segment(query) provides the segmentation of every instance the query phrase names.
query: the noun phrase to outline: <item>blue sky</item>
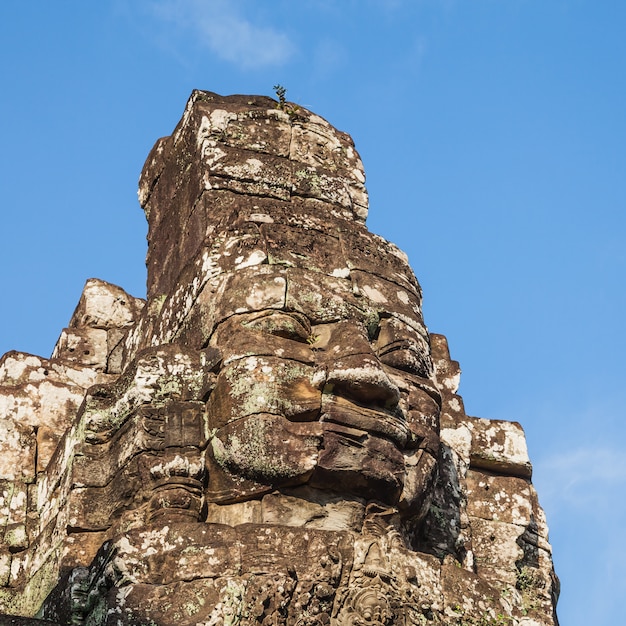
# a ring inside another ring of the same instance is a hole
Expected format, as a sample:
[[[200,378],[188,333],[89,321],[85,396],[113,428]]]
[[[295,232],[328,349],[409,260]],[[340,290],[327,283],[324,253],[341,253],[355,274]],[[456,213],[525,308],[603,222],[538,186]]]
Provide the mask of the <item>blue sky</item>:
[[[406,250],[424,290],[425,317],[431,331],[444,333],[463,370],[461,390],[469,415],[521,421],[526,431],[540,498],[547,513],[562,591],[559,613],[563,626],[612,625],[621,620],[626,587],[624,414],[626,215],[626,4],[620,0],[105,0],[4,0],[0,5],[0,128],[1,138],[0,355],[12,348],[47,356],[70,317],[86,279],[93,276],[118,284],[139,297],[145,293],[145,220],[136,200],[137,177],[154,140],[171,132],[193,87],[228,93],[272,94],[276,82],[286,86],[288,99],[310,108],[353,136],[365,165],[370,195],[369,227]]]

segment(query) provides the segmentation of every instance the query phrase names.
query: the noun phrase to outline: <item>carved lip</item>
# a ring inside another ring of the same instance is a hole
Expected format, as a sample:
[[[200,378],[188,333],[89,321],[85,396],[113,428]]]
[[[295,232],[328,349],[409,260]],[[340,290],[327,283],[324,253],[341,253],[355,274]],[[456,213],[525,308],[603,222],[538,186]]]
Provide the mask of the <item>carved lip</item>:
[[[323,401],[321,422],[332,423],[360,430],[374,436],[390,440],[401,450],[405,449],[410,434],[408,426],[404,417],[381,410],[372,409],[368,407],[360,406],[340,396],[333,396]]]

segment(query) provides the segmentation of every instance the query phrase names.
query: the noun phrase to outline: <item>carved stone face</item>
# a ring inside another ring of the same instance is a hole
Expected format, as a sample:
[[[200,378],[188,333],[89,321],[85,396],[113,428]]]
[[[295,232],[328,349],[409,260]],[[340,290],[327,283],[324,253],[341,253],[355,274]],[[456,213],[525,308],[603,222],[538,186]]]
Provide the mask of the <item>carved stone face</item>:
[[[227,504],[258,498],[260,494],[300,486],[397,506],[418,516],[430,487],[437,456],[440,399],[433,376],[428,336],[422,320],[420,289],[403,253],[365,228],[367,201],[362,164],[350,138],[305,110],[295,119],[266,99],[228,98],[197,92],[173,135],[157,143],[142,174],[139,196],[149,218],[148,281],[149,309],[159,312],[154,324],[147,323],[150,346],[174,341],[200,350],[208,345],[222,353],[222,362],[206,405],[208,436],[206,501],[210,504]]]
[[[345,277],[332,278],[294,268],[265,267],[247,280],[248,304],[237,308],[217,325],[209,343],[222,351],[223,362],[207,406],[208,424],[215,434],[209,452],[209,502],[224,503],[250,498],[278,487],[304,485],[399,506],[414,516],[422,509],[431,483],[438,444],[440,396],[434,383],[427,332],[421,319],[419,296],[410,289],[363,272],[358,285]],[[249,295],[254,293],[254,306],[250,306]]]

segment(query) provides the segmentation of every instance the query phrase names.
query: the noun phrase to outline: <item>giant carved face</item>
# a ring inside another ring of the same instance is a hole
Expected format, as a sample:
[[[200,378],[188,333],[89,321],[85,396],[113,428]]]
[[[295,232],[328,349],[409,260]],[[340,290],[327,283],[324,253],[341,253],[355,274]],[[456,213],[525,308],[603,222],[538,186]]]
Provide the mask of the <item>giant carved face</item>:
[[[210,446],[208,501],[226,503],[247,499],[277,488],[302,485],[398,506],[412,515],[418,515],[425,502],[432,479],[438,443],[440,397],[434,383],[427,330],[421,318],[419,289],[407,264],[396,256],[393,281],[360,269],[353,250],[351,271],[319,272],[289,264],[257,265],[236,271],[223,288],[217,324],[209,343],[222,351],[222,365],[207,405],[208,425],[214,435]],[[298,258],[298,251],[291,251],[292,258]]]
[[[151,345],[175,340],[196,347],[217,347],[223,358],[205,410],[209,432],[207,501],[225,504],[258,497],[261,493],[301,486],[397,506],[416,515],[429,489],[438,448],[439,395],[433,377],[428,335],[422,320],[419,287],[404,255],[364,227],[368,204],[363,166],[350,138],[304,108],[290,114],[269,98],[241,96],[223,97],[207,92],[194,92],[173,135],[157,142],[141,175],[140,198],[149,220],[148,291],[150,302],[161,311]],[[160,310],[163,294],[170,294]]]

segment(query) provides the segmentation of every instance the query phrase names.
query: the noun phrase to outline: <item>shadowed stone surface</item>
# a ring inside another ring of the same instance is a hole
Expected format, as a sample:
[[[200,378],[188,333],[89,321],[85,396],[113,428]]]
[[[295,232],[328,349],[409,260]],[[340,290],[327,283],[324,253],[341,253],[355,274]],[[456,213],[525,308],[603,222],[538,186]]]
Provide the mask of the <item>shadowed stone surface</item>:
[[[43,620],[20,617],[5,615],[0,615],[0,626],[62,626],[57,622],[52,622],[48,620]]]
[[[139,198],[148,220],[148,298],[142,301],[103,281],[89,280],[67,329],[63,330],[50,360],[11,351],[0,362],[0,613],[88,626],[338,625],[553,625],[557,592],[545,519],[534,492],[523,430],[516,423],[467,417],[458,394],[459,365],[450,359],[444,336],[429,334],[422,317],[420,288],[403,252],[365,228],[368,207],[363,167],[350,137],[309,111],[256,96],[223,96],[195,90],[173,134],[156,142],[140,177]]]

